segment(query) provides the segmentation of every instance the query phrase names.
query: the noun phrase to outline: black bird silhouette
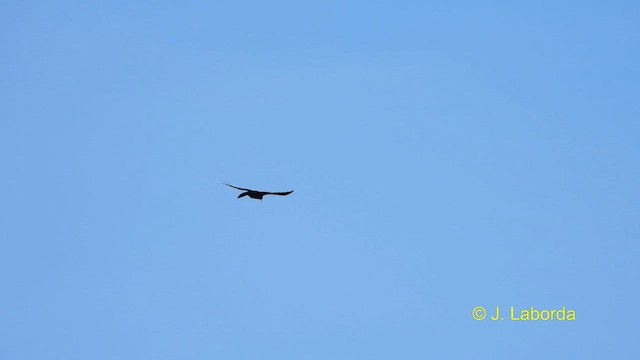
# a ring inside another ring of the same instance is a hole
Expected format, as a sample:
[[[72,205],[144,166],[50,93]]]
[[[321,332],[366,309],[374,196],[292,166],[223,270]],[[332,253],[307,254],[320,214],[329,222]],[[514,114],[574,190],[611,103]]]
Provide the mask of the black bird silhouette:
[[[262,200],[263,196],[268,195],[276,195],[285,196],[290,194],[294,191],[282,192],[269,192],[259,191],[243,188],[237,187],[226,183],[224,184],[228,186],[236,189],[246,191],[242,193],[236,198],[240,198],[248,195],[250,198]]]

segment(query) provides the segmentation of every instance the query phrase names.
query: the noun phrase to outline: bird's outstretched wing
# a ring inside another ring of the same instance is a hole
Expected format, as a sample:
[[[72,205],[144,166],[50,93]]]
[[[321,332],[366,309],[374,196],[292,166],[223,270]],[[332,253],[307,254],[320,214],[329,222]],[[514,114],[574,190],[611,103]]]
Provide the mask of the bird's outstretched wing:
[[[231,185],[227,183],[224,184],[226,185],[233,188],[240,190],[247,191],[254,191],[254,190],[243,188],[238,187]]]
[[[294,191],[292,190],[293,191],[283,192],[265,192],[265,194],[276,195],[285,196],[290,194]]]

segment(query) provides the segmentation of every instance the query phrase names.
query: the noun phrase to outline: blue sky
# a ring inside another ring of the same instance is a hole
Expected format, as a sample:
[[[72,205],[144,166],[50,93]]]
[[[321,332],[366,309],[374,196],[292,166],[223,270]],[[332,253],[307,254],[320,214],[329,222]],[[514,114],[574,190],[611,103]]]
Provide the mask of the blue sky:
[[[393,359],[468,358],[481,359],[600,358],[637,359],[639,289],[640,146],[640,6],[630,1],[503,2],[357,1],[290,2],[10,1],[0,4],[0,163],[3,169],[0,183],[0,359]],[[576,321],[477,321],[470,315],[475,306],[527,309],[575,309]],[[266,197],[263,202],[242,198],[221,183],[272,191],[296,190],[288,197]]]

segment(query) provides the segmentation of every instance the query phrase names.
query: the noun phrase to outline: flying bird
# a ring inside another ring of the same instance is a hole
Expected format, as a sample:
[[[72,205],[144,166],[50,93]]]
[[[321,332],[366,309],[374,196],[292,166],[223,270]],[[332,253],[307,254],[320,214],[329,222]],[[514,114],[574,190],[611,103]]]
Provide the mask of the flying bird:
[[[290,194],[294,191],[282,192],[269,192],[259,191],[243,188],[238,187],[225,183],[225,185],[226,185],[233,188],[244,191],[244,192],[240,194],[237,198],[240,198],[245,196],[249,196],[250,198],[262,200],[263,196],[268,195],[276,195],[285,196]]]

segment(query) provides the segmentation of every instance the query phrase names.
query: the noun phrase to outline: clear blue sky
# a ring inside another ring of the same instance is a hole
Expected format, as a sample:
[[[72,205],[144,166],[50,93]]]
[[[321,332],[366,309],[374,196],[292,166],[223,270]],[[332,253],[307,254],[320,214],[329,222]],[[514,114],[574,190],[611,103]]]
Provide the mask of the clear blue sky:
[[[638,359],[640,223],[640,6],[634,1],[407,1],[107,1],[7,1],[0,4],[0,359],[279,359]],[[475,306],[550,309],[575,309],[576,321],[474,321],[471,312]],[[267,197],[263,202],[242,198],[222,183],[273,191],[296,190],[289,197]]]

